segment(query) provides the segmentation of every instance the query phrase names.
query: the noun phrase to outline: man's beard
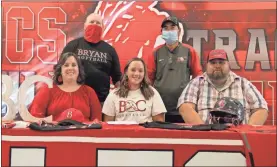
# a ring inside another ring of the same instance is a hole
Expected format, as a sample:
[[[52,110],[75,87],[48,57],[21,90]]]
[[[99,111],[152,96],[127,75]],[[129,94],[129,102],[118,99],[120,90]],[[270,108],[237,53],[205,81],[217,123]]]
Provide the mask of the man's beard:
[[[207,74],[210,79],[213,80],[221,80],[227,77],[227,74],[224,74],[222,71],[222,70],[218,71],[213,71],[213,73],[209,74]]]

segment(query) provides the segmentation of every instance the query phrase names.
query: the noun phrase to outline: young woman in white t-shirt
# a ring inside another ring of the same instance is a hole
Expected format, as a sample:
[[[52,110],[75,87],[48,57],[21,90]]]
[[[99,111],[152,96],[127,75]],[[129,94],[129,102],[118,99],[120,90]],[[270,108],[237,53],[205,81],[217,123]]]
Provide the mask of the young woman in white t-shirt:
[[[128,62],[124,69],[124,73],[121,80],[120,86],[114,90],[110,92],[104,103],[102,111],[104,115],[104,121],[135,121],[138,123],[150,122],[155,121],[164,121],[164,116],[166,112],[166,109],[162,100],[159,94],[156,89],[151,86],[148,78],[146,65],[143,59],[138,58],[134,58]]]

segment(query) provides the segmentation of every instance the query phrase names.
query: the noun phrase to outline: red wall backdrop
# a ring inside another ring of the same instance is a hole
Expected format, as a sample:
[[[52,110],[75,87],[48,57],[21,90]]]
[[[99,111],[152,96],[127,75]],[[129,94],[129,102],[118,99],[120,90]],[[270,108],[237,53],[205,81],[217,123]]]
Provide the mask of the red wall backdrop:
[[[232,70],[238,74],[252,81],[264,96],[268,103],[270,112],[268,120],[266,124],[275,124],[276,118],[276,71],[277,67],[276,58],[277,39],[276,22],[276,2],[181,2],[89,2],[85,1],[75,2],[12,2],[4,1],[2,4],[2,35],[2,73],[11,76],[14,82],[13,100],[17,101],[16,97],[18,88],[25,78],[31,75],[42,75],[50,77],[53,66],[66,43],[75,38],[83,35],[83,24],[87,15],[93,12],[97,12],[104,16],[105,29],[103,38],[116,48],[119,55],[121,64],[123,68],[127,60],[136,56],[144,58],[147,62],[147,57],[151,52],[155,46],[163,42],[160,38],[160,25],[163,19],[168,15],[177,16],[182,23],[184,28],[189,30],[182,37],[182,41],[191,44],[197,51],[202,61],[203,66],[205,66],[205,59],[209,51],[215,48],[224,48],[228,53],[231,64]],[[36,91],[33,87],[28,93],[29,95],[26,104],[30,103]]]

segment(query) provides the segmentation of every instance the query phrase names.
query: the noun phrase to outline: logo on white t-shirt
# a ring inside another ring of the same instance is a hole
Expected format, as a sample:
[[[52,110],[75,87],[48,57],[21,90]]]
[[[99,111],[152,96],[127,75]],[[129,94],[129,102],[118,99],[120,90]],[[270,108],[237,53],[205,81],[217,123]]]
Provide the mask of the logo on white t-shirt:
[[[126,112],[142,112],[146,110],[146,102],[145,100],[141,100],[135,101],[131,100],[123,101],[125,100],[120,100],[119,103],[119,113]]]

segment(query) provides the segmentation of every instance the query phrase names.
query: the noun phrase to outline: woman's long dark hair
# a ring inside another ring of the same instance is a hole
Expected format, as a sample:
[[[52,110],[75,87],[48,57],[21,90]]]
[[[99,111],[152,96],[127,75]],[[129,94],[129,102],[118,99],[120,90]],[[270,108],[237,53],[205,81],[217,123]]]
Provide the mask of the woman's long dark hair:
[[[115,91],[115,94],[125,98],[128,96],[129,89],[128,80],[127,74],[126,74],[131,63],[135,61],[141,61],[144,67],[144,75],[143,80],[142,80],[140,89],[145,99],[148,100],[152,97],[153,97],[154,93],[153,89],[150,86],[150,82],[148,77],[146,65],[143,59],[139,58],[133,58],[127,63],[124,69],[124,73],[122,77],[120,82],[120,86],[118,90]]]
[[[76,54],[71,52],[66,52],[68,53],[63,53],[60,57],[57,64],[54,67],[54,71],[53,80],[55,84],[59,85],[63,84],[63,81],[60,81],[59,78],[61,75],[61,68],[69,57],[73,56],[75,59],[78,65],[79,73],[77,80],[78,85],[79,84],[83,84],[85,81],[85,75],[84,68],[81,62],[81,61]]]

